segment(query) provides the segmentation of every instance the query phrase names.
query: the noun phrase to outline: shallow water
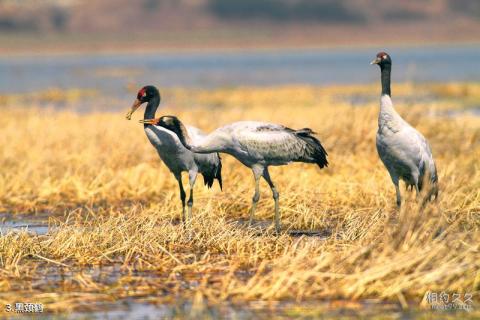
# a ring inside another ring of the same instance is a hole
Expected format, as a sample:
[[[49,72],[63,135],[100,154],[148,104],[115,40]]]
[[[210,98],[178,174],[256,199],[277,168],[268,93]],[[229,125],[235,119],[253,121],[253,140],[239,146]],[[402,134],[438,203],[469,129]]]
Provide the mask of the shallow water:
[[[244,85],[251,86],[259,85],[264,86],[296,83],[317,85],[363,83],[371,83],[379,80],[377,67],[369,64],[378,50],[386,50],[390,52],[394,61],[393,81],[416,81],[420,82],[433,81],[480,81],[480,45],[456,45],[455,47],[443,46],[425,46],[374,48],[349,48],[296,50],[290,49],[253,51],[168,53],[128,54],[99,55],[95,54],[39,56],[0,56],[0,94],[5,93],[28,92],[54,87],[65,88],[95,88],[103,93],[121,98],[132,95],[125,88],[130,84],[141,85],[150,83],[162,87],[192,87],[207,88]]]
[[[44,215],[28,215],[16,214],[0,213],[0,235],[3,235],[9,232],[17,232],[26,231],[33,234],[40,235],[44,235],[48,233],[49,229],[48,221],[48,217]]]
[[[158,305],[129,299],[105,306],[106,310],[90,312],[75,312],[68,315],[43,315],[43,319],[136,319],[272,319],[368,319],[372,318],[379,319],[457,319],[477,319],[478,314],[464,311],[451,312],[420,309],[403,310],[399,304],[374,300],[358,301],[338,301],[301,303],[281,302],[269,306],[261,302],[251,302],[241,307],[233,305],[227,302],[222,305],[213,306],[203,305],[194,307],[191,302],[184,302],[173,305],[160,304]]]

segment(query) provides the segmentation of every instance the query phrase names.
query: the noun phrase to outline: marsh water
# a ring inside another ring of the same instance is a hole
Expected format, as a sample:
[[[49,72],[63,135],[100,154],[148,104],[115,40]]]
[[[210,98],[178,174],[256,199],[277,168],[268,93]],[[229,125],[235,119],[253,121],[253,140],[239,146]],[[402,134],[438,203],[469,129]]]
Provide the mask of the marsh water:
[[[194,306],[189,302],[180,302],[176,305],[159,305],[127,299],[104,307],[103,311],[83,312],[76,312],[66,315],[38,314],[33,318],[38,319],[61,320],[65,319],[88,320],[106,319],[110,320],[119,319],[237,319],[317,319],[398,319],[406,320],[415,319],[478,319],[475,315],[465,311],[434,311],[415,309],[404,310],[397,304],[371,300],[360,301],[356,302],[348,301],[310,302],[299,304],[284,302],[278,302],[270,306],[264,305],[260,302],[252,302],[241,307],[226,303],[221,306]]]
[[[32,234],[38,235],[42,235],[46,234],[49,230],[48,221],[48,214],[38,214],[34,215],[28,214],[22,214],[0,213],[0,236],[9,232],[21,232],[25,231]]]
[[[393,80],[423,82],[480,81],[480,45],[472,45],[440,46],[417,46],[376,48],[296,49],[235,51],[187,52],[163,52],[139,54],[73,54],[0,56],[0,94],[28,92],[42,90],[49,88],[94,88],[104,93],[121,98],[128,93],[125,88],[129,85],[155,84],[160,87],[183,87],[210,88],[230,86],[259,86],[290,84],[309,84],[316,85],[370,83],[378,80],[378,70],[369,64],[379,50],[385,50],[390,52],[394,62]]]

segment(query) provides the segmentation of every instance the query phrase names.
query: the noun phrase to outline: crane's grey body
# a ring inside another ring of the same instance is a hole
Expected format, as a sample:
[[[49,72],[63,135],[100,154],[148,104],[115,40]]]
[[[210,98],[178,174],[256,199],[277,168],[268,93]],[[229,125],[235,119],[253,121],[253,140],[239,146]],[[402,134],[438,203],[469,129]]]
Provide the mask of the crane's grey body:
[[[144,124],[144,130],[150,142],[155,148],[159,156],[175,177],[178,183],[180,192],[180,197],[182,204],[182,219],[184,223],[186,222],[185,207],[186,194],[182,182],[182,172],[188,172],[190,191],[190,195],[187,203],[188,207],[188,215],[191,220],[191,211],[193,204],[193,190],[198,173],[203,174],[205,185],[210,188],[213,184],[214,180],[217,179],[222,189],[221,168],[221,160],[218,153],[199,154],[191,151],[184,147],[175,133],[163,127],[150,124]],[[132,113],[139,107],[141,103],[148,102],[144,116],[144,120],[153,118],[160,102],[160,96],[158,90],[152,86],[146,86],[139,91],[136,102],[127,116],[129,120]],[[188,126],[186,130],[195,139],[199,139],[205,135],[197,128]]]
[[[268,166],[283,165],[293,162],[317,163],[322,168],[328,165],[327,154],[320,142],[312,136],[313,132],[309,129],[294,130],[280,125],[262,122],[250,121],[236,122],[217,129],[210,134],[193,139],[189,134],[189,132],[176,117],[167,116],[160,118],[159,124],[173,131],[180,137],[180,141],[189,149],[197,153],[223,152],[233,156],[243,164],[252,169],[255,180],[255,192],[252,202],[252,208],[250,212],[250,222],[252,222],[256,206],[259,199],[259,183],[260,177],[264,178],[271,188],[275,204],[275,226],[278,233],[280,231],[278,193],[269,175]]]
[[[217,129],[207,136],[199,137],[191,147],[191,150],[198,152],[223,152],[232,155],[245,165],[249,167],[256,165],[266,166],[275,165],[283,165],[293,162],[305,162],[314,163],[318,161],[314,158],[308,143],[303,139],[299,137],[299,133],[313,133],[307,129],[295,131],[280,125],[263,122],[251,121],[240,121]]]
[[[433,180],[437,181],[435,164],[430,147],[424,136],[412,127],[397,114],[393,107],[389,96],[385,95],[381,97],[381,110],[379,114],[378,125],[378,130],[376,138],[377,151],[382,161],[389,172],[393,180],[401,179],[408,185],[414,187],[420,185],[426,172],[432,175]]]
[[[396,111],[393,106],[390,94],[390,77],[391,59],[386,53],[380,53],[376,56],[382,69],[382,94],[380,100],[380,110],[378,120],[378,129],[376,137],[376,145],[379,156],[389,173],[396,190],[397,205],[401,206],[401,196],[399,186],[399,180],[403,180],[408,187],[415,188],[418,196],[426,181],[431,185],[426,198],[427,201],[433,195],[438,196],[438,189],[437,184],[438,180],[436,167],[428,141],[424,137],[424,136],[406,122]],[[381,63],[385,63],[382,67]]]

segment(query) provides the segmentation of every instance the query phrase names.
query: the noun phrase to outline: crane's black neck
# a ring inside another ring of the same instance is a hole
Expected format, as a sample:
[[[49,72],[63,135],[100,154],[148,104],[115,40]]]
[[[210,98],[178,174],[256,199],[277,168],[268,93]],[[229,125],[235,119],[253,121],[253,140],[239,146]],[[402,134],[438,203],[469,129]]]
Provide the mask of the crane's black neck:
[[[381,72],[381,79],[382,91],[382,95],[386,95],[391,96],[390,82],[391,80],[391,63],[380,64]]]
[[[157,94],[150,99],[145,109],[144,118],[145,119],[154,119],[156,111],[160,103],[160,96],[161,95]],[[149,126],[146,124],[144,124],[144,127]]]

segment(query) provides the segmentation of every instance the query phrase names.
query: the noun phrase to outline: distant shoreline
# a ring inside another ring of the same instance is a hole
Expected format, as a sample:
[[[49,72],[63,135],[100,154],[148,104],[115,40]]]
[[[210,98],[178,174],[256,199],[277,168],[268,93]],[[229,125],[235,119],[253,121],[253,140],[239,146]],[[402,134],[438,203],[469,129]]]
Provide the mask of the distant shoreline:
[[[381,49],[387,49],[392,46],[399,47],[461,45],[480,45],[480,32],[478,23],[461,25],[455,24],[434,27],[430,25],[371,25],[358,27],[333,25],[292,27],[285,26],[267,27],[263,26],[244,28],[235,27],[218,30],[207,29],[193,30],[160,30],[159,32],[105,33],[94,34],[90,33],[0,33],[0,56],[19,55],[88,54],[136,53],[175,52],[217,52],[290,49],[307,50],[313,49],[366,48],[375,47]]]
[[[480,40],[453,42],[418,42],[384,43],[382,44],[373,42],[360,44],[355,43],[349,44],[303,45],[267,45],[229,46],[219,45],[215,47],[210,46],[206,47],[172,46],[167,47],[163,46],[153,46],[149,47],[145,46],[133,49],[129,46],[107,46],[103,48],[90,49],[86,48],[76,48],[70,47],[53,49],[49,47],[39,48],[33,51],[22,48],[0,48],[0,57],[19,56],[45,56],[68,55],[109,55],[118,54],[133,55],[137,54],[139,55],[161,53],[174,53],[183,54],[196,53],[196,54],[217,52],[221,53],[248,52],[257,52],[262,51],[266,52],[277,51],[298,51],[321,50],[356,49],[379,48],[377,49],[423,47],[427,48],[455,46],[480,46]]]
[[[451,0],[413,3],[390,0],[380,2],[371,0],[361,1],[229,1],[225,0],[149,1],[134,2],[125,0],[83,1],[56,1],[0,1],[0,55],[42,54],[47,55],[77,53],[134,53],[165,52],[261,50],[376,47],[386,49],[390,46],[451,45],[470,43],[480,43],[480,25],[478,7],[461,1]],[[54,5],[66,4],[59,7]]]

